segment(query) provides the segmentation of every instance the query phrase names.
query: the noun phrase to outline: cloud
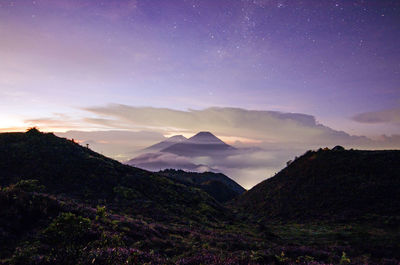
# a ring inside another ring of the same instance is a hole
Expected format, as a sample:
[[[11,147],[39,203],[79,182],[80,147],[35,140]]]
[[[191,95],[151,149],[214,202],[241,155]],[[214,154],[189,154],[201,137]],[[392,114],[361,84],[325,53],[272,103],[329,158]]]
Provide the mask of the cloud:
[[[326,146],[331,148],[338,144],[347,148],[370,149],[393,149],[400,148],[400,135],[384,136],[374,140],[360,136],[352,136],[342,131],[338,131],[318,123],[314,116],[300,113],[286,113],[274,111],[267,111],[214,107],[201,110],[176,110],[164,108],[141,107],[113,104],[106,106],[85,108],[89,113],[80,120],[74,120],[62,115],[29,121],[32,126],[36,121],[43,125],[54,126],[60,126],[66,122],[73,126],[82,125],[82,128],[101,128],[102,131],[83,132],[79,131],[69,131],[58,135],[80,141],[83,145],[88,143],[93,150],[122,161],[136,158],[130,163],[136,166],[155,171],[166,168],[179,168],[191,171],[198,171],[211,170],[224,173],[246,188],[250,188],[254,185],[278,172],[285,167],[287,161],[301,155],[310,149],[315,149]],[[140,150],[166,139],[164,135],[180,134],[184,132],[187,137],[200,131],[210,131],[218,137],[229,139],[252,139],[235,146],[239,149],[221,156],[207,156],[190,158],[167,153],[142,154]]]
[[[210,163],[208,165],[216,171],[224,173],[239,183],[247,189],[264,180],[272,176],[283,168],[288,160],[293,160],[296,155],[298,156],[305,152],[303,149],[299,150],[295,149],[269,150],[258,150],[246,149],[239,153],[221,158],[216,158],[210,159]]]
[[[42,130],[46,130],[50,128],[54,131],[56,131],[68,129],[79,129],[84,127],[85,125],[84,121],[69,116],[61,113],[55,113],[54,112],[53,117],[45,117],[41,118],[31,119],[24,120],[24,123],[28,125],[28,127],[37,127]]]
[[[205,165],[200,164],[196,164],[189,158],[169,153],[156,152],[158,153],[146,153],[141,155],[127,162],[130,165],[154,171],[165,169],[173,168],[197,172],[211,171],[214,170]]]
[[[211,171],[224,173],[246,188],[250,188],[254,185],[271,176],[283,168],[286,162],[293,159],[297,155],[301,154],[304,150],[272,150],[250,149],[241,149],[240,152],[233,151],[224,155],[226,156],[214,155],[199,157],[186,157],[164,152],[147,153],[142,154],[127,162],[130,165],[153,171],[171,168],[180,169],[197,172]]]
[[[395,134],[393,135],[382,135],[370,143],[369,148],[374,149],[400,149],[400,134]]]
[[[355,121],[362,123],[372,124],[385,123],[400,124],[400,108],[392,108],[394,109],[389,109],[380,111],[370,112],[361,113],[357,115],[355,115],[352,119]]]
[[[108,131],[68,131],[64,133],[56,133],[57,136],[73,139],[83,145],[89,144],[90,148],[105,155],[121,161],[126,161],[137,155],[138,151],[155,143],[166,139],[162,134],[150,131],[124,131],[110,130]]]
[[[88,111],[99,116],[114,120],[122,127],[136,126],[146,128],[151,128],[161,130],[166,130],[171,129],[190,132],[194,133],[200,131],[210,131],[219,136],[228,136],[241,137],[259,140],[265,143],[279,143],[308,145],[311,144],[316,146],[321,145],[359,143],[366,141],[366,137],[353,136],[341,131],[337,131],[318,123],[314,116],[297,113],[285,113],[274,111],[269,111],[249,110],[237,108],[224,108],[214,107],[201,110],[192,110],[182,111],[163,108],[141,107],[135,107],[126,105],[114,104],[101,107],[84,108]],[[104,123],[99,120],[94,123],[106,125],[110,123]]]

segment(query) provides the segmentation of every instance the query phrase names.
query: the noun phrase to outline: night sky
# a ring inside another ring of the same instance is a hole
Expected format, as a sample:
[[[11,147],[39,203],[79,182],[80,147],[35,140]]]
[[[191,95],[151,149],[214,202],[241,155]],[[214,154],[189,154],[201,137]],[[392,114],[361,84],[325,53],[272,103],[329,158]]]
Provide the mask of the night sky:
[[[400,107],[400,1],[273,1],[267,0],[245,1],[174,1],[170,0],[102,1],[66,0],[8,1],[2,0],[0,6],[0,56],[1,128],[22,126],[24,119],[50,116],[54,113],[77,115],[78,108],[111,103],[179,109],[198,109],[214,106],[228,106],[262,110],[272,110],[313,114],[324,124],[356,134],[368,134],[376,127],[351,122],[351,117],[360,113]],[[394,133],[396,128],[380,127],[380,133]]]
[[[123,115],[116,116],[101,110],[121,107],[134,108],[152,107],[161,112],[203,110],[213,107],[230,107],[245,110],[274,111],[312,115],[317,123],[351,135],[366,136],[374,139],[400,135],[400,1],[337,1],[213,0],[120,0],[116,1],[60,0],[12,1],[0,0],[0,131],[22,130],[35,125],[48,131],[125,129],[132,130],[156,130],[167,136],[179,131],[194,134],[198,128],[183,125],[155,122],[137,124]],[[244,136],[235,134],[236,125],[229,134],[224,129],[224,137]],[[109,120],[125,121],[117,126]],[[149,120],[158,118],[150,115]]]

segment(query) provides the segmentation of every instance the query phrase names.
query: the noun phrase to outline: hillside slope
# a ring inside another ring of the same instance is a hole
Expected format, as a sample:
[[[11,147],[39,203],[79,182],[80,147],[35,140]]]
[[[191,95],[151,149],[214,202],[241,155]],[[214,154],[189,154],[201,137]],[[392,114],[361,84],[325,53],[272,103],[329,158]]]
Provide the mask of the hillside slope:
[[[54,194],[60,194],[82,200],[93,205],[108,203],[111,208],[121,209],[132,214],[140,214],[161,220],[170,218],[179,219],[183,217],[196,220],[208,216],[217,218],[225,213],[225,209],[207,194],[198,189],[175,183],[169,179],[150,172],[125,165],[103,156],[67,139],[57,137],[50,133],[41,133],[34,128],[26,133],[0,133],[0,186],[5,186],[16,183],[22,179],[36,179],[50,191]]]
[[[165,176],[177,181],[197,187],[205,191],[210,195],[220,202],[225,202],[230,200],[236,197],[245,192],[245,189],[234,181],[225,175],[221,173],[205,172],[201,173],[191,172],[187,172],[182,170],[166,169],[168,170],[159,171],[158,174]]]
[[[353,218],[364,218],[372,215],[387,216],[400,216],[400,151],[359,151],[337,148],[332,150],[309,151],[273,177],[264,181],[242,195],[236,202],[237,206],[248,213],[263,219],[295,220],[299,221],[312,219],[331,220],[347,220]]]

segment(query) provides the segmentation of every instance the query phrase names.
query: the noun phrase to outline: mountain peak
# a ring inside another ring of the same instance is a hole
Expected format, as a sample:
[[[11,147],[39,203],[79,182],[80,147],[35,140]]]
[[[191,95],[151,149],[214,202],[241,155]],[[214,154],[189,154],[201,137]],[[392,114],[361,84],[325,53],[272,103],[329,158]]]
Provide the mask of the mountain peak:
[[[174,141],[178,142],[187,140],[187,138],[182,135],[174,135],[170,137],[166,140],[169,141]]]
[[[206,131],[201,131],[203,132],[200,132],[188,139],[189,142],[194,143],[198,143],[215,144],[225,144],[224,142],[210,132]]]
[[[151,146],[144,149],[143,150],[143,151],[150,152],[157,151],[157,152],[161,150],[169,147],[175,144],[183,142],[188,140],[187,138],[181,135],[174,135],[161,142],[155,144]]]
[[[202,132],[198,132],[195,136],[208,136],[215,137],[211,132],[207,131],[200,131]]]

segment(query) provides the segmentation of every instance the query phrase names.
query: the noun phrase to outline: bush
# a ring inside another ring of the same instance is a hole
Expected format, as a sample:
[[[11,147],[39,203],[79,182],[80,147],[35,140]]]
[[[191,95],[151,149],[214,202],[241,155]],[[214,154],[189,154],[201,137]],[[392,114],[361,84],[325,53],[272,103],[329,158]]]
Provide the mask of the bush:
[[[55,245],[80,245],[87,242],[87,237],[91,234],[90,226],[91,228],[91,223],[90,219],[81,216],[77,216],[72,213],[62,213],[45,229],[43,233],[46,242]]]
[[[14,188],[19,189],[26,192],[42,192],[45,190],[45,186],[39,184],[39,180],[33,179],[29,179],[25,180],[21,180],[14,185]]]

